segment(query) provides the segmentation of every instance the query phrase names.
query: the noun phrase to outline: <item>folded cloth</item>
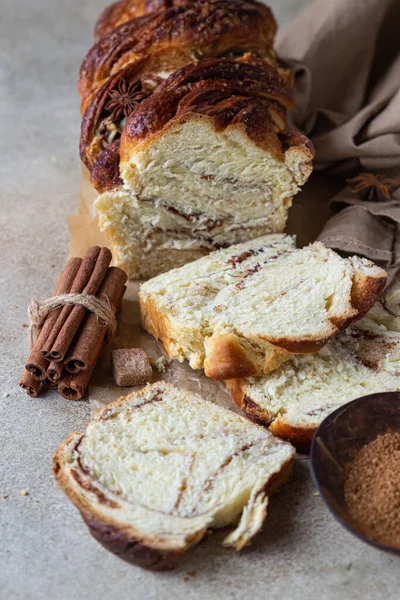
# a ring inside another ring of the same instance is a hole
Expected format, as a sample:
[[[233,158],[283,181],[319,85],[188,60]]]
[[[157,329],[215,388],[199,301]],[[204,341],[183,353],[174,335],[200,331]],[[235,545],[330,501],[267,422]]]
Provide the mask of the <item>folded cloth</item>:
[[[400,190],[394,193],[390,200],[382,201],[365,201],[355,197],[353,191],[350,187],[346,187],[343,191],[332,199],[331,203],[332,209],[345,207],[327,221],[318,237],[325,245],[347,254],[357,254],[367,257],[387,270],[388,274],[387,286],[390,286],[394,280],[400,277]]]
[[[291,64],[295,74],[295,108],[291,113],[292,125],[307,134],[312,140],[316,150],[315,171],[320,171],[330,189],[333,178],[327,175],[336,175],[335,186],[342,177],[341,186],[345,186],[345,178],[363,171],[390,176],[400,183],[400,0],[337,0],[330,2],[319,0],[284,29],[278,41],[278,51],[283,60]],[[325,225],[319,237],[324,243],[338,250],[363,255],[389,269],[389,283],[400,273],[400,192],[394,180],[388,197],[364,199],[354,194],[354,190],[346,185],[330,204],[336,213]],[[313,192],[312,180],[308,189],[308,197]]]
[[[296,107],[292,112],[293,124],[312,138],[316,151],[315,168],[333,171],[348,172],[356,167],[366,170],[383,171],[388,174],[400,170],[400,0],[337,0],[330,2],[319,0],[290,24],[283,32],[278,42],[278,52],[283,59],[291,63],[295,73],[295,99]]]

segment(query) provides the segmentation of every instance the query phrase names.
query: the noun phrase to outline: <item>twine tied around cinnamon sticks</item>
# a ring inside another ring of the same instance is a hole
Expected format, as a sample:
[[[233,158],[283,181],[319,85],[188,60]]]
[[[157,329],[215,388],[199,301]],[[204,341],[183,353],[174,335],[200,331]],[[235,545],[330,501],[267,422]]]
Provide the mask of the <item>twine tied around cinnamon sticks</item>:
[[[117,326],[117,321],[113,310],[107,297],[100,299],[95,296],[82,293],[63,294],[51,297],[42,302],[31,300],[28,309],[28,315],[30,322],[29,332],[30,336],[30,345],[33,346],[39,334],[43,324],[50,312],[68,304],[73,305],[79,304],[96,315],[100,324],[103,320],[104,326],[108,328],[108,332],[106,335],[109,339],[115,334]]]
[[[124,271],[116,267],[110,267],[112,256],[108,248],[90,247],[83,258],[71,258],[60,275],[53,292],[53,296],[42,303],[31,302],[28,313],[32,324],[30,333],[32,342],[30,354],[19,385],[33,398],[38,395],[41,383],[51,388],[56,388],[67,399],[78,400],[83,397],[102,349],[116,329],[116,314],[124,293],[127,276]]]

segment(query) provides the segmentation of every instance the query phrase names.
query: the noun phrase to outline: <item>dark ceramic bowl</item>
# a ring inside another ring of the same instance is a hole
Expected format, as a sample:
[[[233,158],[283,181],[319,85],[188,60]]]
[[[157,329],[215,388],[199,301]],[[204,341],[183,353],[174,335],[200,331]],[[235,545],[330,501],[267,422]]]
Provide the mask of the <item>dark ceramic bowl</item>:
[[[324,419],[314,437],[311,448],[310,457],[310,468],[313,481],[325,503],[336,519],[349,531],[365,542],[381,550],[400,555],[400,549],[378,543],[361,533],[356,522],[350,516],[344,497],[345,465],[353,460],[358,451],[366,444],[373,440],[380,434],[390,431],[400,432],[400,392],[387,392],[374,394],[357,399],[341,407]]]

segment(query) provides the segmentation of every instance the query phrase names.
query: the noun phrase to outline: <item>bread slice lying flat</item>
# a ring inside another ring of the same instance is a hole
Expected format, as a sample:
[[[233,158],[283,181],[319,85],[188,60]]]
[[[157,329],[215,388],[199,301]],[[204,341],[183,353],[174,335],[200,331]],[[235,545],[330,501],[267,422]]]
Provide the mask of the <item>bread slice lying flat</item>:
[[[165,383],[156,383],[106,406],[88,426],[86,433],[72,433],[57,451],[54,460],[54,472],[58,483],[79,510],[94,537],[104,546],[125,560],[146,568],[159,569],[172,568],[181,553],[201,540],[208,530],[238,523],[235,529],[225,538],[224,543],[239,550],[248,543],[261,527],[265,518],[268,498],[289,476],[295,451],[291,445],[276,438],[266,430],[235,414],[194,395]]]
[[[370,309],[385,283],[385,272],[369,261],[355,257],[344,259],[318,242],[302,249],[296,249],[293,237],[275,233],[213,253],[192,263],[158,276],[142,285],[140,293],[140,303],[143,328],[161,340],[168,355],[181,361],[188,359],[192,368],[204,368],[207,376],[219,379],[241,378],[273,370],[294,353],[316,352],[336,333],[361,317]]]
[[[252,420],[269,426],[273,433],[298,445],[309,445],[317,428],[324,418],[340,406],[356,398],[373,393],[388,391],[400,391],[400,319],[390,315],[381,304],[377,303],[366,317],[335,337],[318,354],[296,356],[269,374],[242,380],[233,380],[227,382],[235,401]]]

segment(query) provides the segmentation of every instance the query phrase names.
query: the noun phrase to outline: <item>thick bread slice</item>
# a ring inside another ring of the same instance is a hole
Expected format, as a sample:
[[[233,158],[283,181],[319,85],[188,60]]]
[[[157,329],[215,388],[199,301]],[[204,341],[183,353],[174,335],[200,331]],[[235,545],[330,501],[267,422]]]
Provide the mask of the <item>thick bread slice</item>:
[[[142,324],[147,331],[161,340],[168,355],[181,361],[188,359],[192,368],[204,368],[207,376],[218,379],[242,378],[273,370],[294,353],[316,352],[336,333],[364,315],[381,292],[386,280],[386,273],[371,262],[355,257],[344,259],[318,242],[300,250],[295,248],[294,239],[289,236],[276,234],[266,236],[213,253],[190,264],[161,275],[142,285],[140,293]]]
[[[181,553],[202,539],[208,529],[223,527],[240,521],[237,528],[226,538],[224,544],[240,549],[247,544],[263,524],[269,495],[286,480],[290,472],[295,451],[291,445],[276,438],[266,430],[251,423],[246,419],[194,395],[165,383],[156,383],[106,406],[88,426],[86,433],[72,433],[57,451],[54,460],[54,473],[60,486],[80,511],[94,537],[107,548],[122,558],[146,568],[159,569],[172,568]]]
[[[308,446],[317,428],[324,418],[340,406],[356,398],[373,393],[388,391],[400,391],[400,318],[394,316],[386,310],[385,303],[378,302],[366,317],[332,339],[324,348],[314,355],[295,356],[272,373],[242,380],[226,381],[236,403],[253,420],[261,424],[267,425],[274,434],[302,446]]]

